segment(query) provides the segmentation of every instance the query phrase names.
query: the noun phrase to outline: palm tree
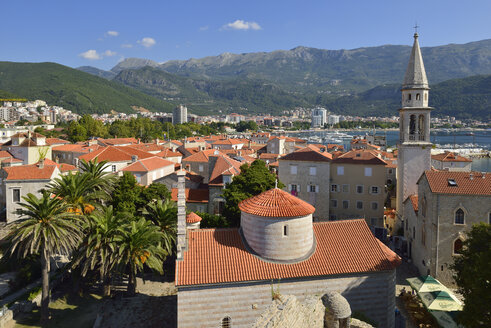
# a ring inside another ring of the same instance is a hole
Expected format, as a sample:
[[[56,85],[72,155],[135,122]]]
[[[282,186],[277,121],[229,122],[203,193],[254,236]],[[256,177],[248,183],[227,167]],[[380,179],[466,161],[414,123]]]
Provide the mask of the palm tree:
[[[81,237],[80,221],[72,214],[68,213],[68,206],[60,199],[52,196],[44,190],[40,199],[30,193],[22,199],[26,202],[20,203],[22,207],[19,211],[20,217],[26,217],[14,223],[15,225],[9,238],[10,244],[10,255],[17,253],[18,256],[24,258],[29,255],[35,254],[39,254],[41,258],[42,280],[41,321],[46,322],[49,318],[49,262],[50,256],[57,253],[68,254],[79,244]]]
[[[164,250],[160,244],[163,234],[158,227],[151,222],[141,218],[139,220],[135,220],[124,225],[119,228],[119,233],[115,238],[117,245],[118,255],[118,262],[121,268],[129,268],[129,273],[128,294],[134,295],[136,291],[136,276],[138,272],[142,271],[144,265],[163,274],[163,262],[168,253]]]
[[[86,214],[92,211],[100,201],[107,198],[107,194],[104,192],[98,189],[98,181],[91,179],[90,175],[81,174],[80,171],[74,174],[70,173],[67,175],[63,175],[55,178],[53,182],[48,185],[49,191],[60,197],[69,205],[69,209],[73,212]]]
[[[143,212],[144,215],[156,225],[161,229],[159,230],[163,233],[162,240],[162,246],[169,255],[173,254],[175,250],[174,246],[176,242],[177,226],[177,208],[175,203],[170,200],[166,199],[165,201],[159,200],[156,201],[147,205]]]
[[[111,172],[107,172],[106,169],[108,166],[107,161],[103,161],[99,162],[97,160],[91,161],[87,161],[83,160],[79,162],[81,171],[90,177],[90,180],[97,180],[96,189],[103,191],[109,195],[113,189],[115,184],[117,180],[117,176]]]
[[[94,212],[87,218],[84,229],[86,233],[84,239],[83,246],[75,257],[73,263],[74,266],[80,265],[82,277],[90,270],[98,269],[100,279],[103,285],[103,290],[104,296],[110,296],[110,274],[116,263],[116,244],[114,239],[123,221],[114,214],[112,205]]]

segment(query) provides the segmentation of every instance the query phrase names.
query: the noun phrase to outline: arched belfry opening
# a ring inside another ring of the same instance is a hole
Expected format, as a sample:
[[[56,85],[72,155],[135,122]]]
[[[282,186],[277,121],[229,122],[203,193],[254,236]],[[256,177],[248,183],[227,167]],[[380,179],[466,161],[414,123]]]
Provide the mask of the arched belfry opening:
[[[420,141],[424,141],[425,139],[425,118],[423,114],[420,114],[418,120],[418,129],[419,139]]]

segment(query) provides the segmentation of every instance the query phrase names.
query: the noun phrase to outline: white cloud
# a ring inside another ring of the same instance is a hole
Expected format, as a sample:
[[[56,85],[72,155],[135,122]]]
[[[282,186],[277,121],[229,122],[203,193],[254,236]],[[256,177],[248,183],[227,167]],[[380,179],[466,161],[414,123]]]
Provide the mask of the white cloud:
[[[150,37],[144,37],[142,40],[136,41],[143,46],[148,48],[154,46],[156,43],[155,39],[154,39]]]
[[[227,24],[221,27],[223,28],[220,29],[227,30],[231,30],[229,29],[236,30],[259,30],[262,28],[261,27],[258,23],[254,22],[247,22],[243,20],[237,20],[235,21]]]
[[[104,34],[107,36],[111,37],[115,37],[119,35],[119,32],[111,30],[109,31],[108,31]]]
[[[102,54],[107,57],[115,56],[117,53],[113,51],[109,50],[107,50]]]
[[[209,28],[208,24],[207,26],[203,26],[198,29],[201,31],[205,31],[209,29]]]
[[[90,50],[89,50],[78,55],[86,59],[91,60],[98,60],[102,59],[102,55],[96,52],[98,51],[92,49]]]
[[[131,48],[134,46],[132,44],[126,43],[124,44],[122,44],[121,47],[124,48]]]

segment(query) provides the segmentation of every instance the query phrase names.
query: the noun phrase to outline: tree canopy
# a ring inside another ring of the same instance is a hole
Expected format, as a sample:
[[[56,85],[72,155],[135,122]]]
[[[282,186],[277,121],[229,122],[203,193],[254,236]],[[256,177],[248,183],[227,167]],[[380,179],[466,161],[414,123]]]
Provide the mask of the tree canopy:
[[[459,288],[459,292],[465,297],[464,308],[457,320],[466,327],[491,327],[491,228],[491,224],[481,223],[473,226],[471,230],[467,235],[461,255],[455,258],[452,268],[455,272],[454,278]]]
[[[240,222],[240,212],[238,205],[241,201],[261,193],[267,190],[274,188],[277,178],[273,173],[271,173],[264,162],[260,160],[256,160],[250,165],[245,164],[240,167],[241,173],[233,178],[233,181],[227,185],[223,193],[226,202],[224,210],[224,216],[228,219],[230,226],[238,226]],[[278,181],[278,188],[285,187],[282,183]]]

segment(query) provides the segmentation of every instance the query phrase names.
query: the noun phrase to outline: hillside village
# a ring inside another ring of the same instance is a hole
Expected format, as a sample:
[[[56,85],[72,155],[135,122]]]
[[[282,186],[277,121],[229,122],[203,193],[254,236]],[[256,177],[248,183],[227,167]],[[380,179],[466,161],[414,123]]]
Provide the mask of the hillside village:
[[[445,293],[456,287],[452,264],[463,253],[467,233],[474,223],[491,223],[491,173],[471,172],[471,160],[453,152],[431,153],[429,87],[416,33],[413,47],[402,89],[402,107],[399,111],[400,141],[397,149],[386,149],[385,145],[367,137],[352,138],[349,150],[340,144],[315,143],[279,132],[246,132],[196,136],[179,139],[155,139],[144,142],[138,138],[94,138],[77,142],[46,136],[28,129],[3,136],[0,152],[0,200],[5,231],[21,226],[28,215],[26,202],[42,199],[46,202],[66,202],[62,216],[69,212],[76,217],[94,217],[132,212],[131,220],[116,221],[129,234],[138,227],[152,235],[154,244],[142,247],[132,258],[102,261],[97,256],[97,265],[82,264],[74,273],[89,274],[107,297],[117,292],[117,284],[127,284],[129,295],[137,294],[137,279],[146,276],[143,268],[176,273],[171,279],[177,291],[174,319],[178,327],[246,327],[263,322],[256,327],[271,327],[259,318],[267,317],[278,303],[298,302],[307,306],[319,306],[322,294],[339,292],[351,308],[348,315],[339,317],[340,323],[355,312],[378,327],[395,327],[401,320],[397,308],[401,307],[399,295],[410,297],[400,287],[401,268],[412,267],[418,276],[431,276],[445,286]],[[69,198],[64,182],[80,183],[91,174],[93,179],[90,192]],[[80,241],[85,248],[93,239],[78,234],[71,246],[53,246],[67,257],[74,256]],[[155,192],[158,196],[148,196],[140,206],[131,192],[138,189],[140,194]],[[75,226],[81,231],[92,231],[90,225]],[[182,105],[175,110],[174,116],[181,115],[184,109]],[[118,231],[114,240],[121,241],[123,233]],[[41,259],[49,269],[51,258]],[[247,186],[257,188],[252,192],[242,190]],[[150,222],[157,218],[164,220],[151,226]],[[10,233],[5,242],[16,240]],[[310,303],[309,298],[316,295],[320,297]],[[230,116],[229,120],[243,120]]]

